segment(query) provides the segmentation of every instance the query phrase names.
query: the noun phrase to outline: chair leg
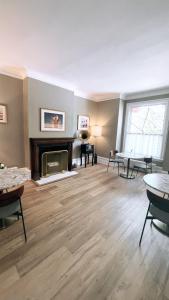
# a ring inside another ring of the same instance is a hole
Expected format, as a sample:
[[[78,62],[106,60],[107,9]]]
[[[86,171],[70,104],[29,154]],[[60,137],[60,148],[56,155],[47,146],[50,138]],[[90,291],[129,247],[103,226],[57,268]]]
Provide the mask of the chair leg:
[[[6,227],[6,222],[4,218],[1,219],[2,227],[4,230]]]
[[[20,206],[21,213],[23,228],[25,240],[26,243],[27,241],[27,237],[26,232],[24,219],[22,207],[21,201],[19,198]]]
[[[118,177],[119,175],[119,162],[118,164]]]
[[[110,162],[109,160],[107,168],[107,173],[108,171]]]
[[[147,219],[148,213],[149,213],[150,203],[147,210],[146,216],[143,227],[141,234],[141,236],[139,242],[139,246],[141,246],[141,243],[144,231]]]

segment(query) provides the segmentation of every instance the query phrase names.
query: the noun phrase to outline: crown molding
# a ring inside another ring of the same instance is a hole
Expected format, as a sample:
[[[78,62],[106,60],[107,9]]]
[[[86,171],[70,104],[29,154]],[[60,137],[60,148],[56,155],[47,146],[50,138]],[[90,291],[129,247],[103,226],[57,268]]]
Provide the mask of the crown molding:
[[[133,100],[137,99],[150,97],[162,95],[169,94],[169,86],[164,86],[166,87],[162,87],[149,90],[135,92],[127,93],[121,93],[120,95],[120,99],[123,100]]]
[[[3,75],[8,76],[14,78],[21,79],[22,80],[26,78],[26,76],[18,73],[14,73],[9,71],[6,71],[2,69],[0,69],[0,75]]]

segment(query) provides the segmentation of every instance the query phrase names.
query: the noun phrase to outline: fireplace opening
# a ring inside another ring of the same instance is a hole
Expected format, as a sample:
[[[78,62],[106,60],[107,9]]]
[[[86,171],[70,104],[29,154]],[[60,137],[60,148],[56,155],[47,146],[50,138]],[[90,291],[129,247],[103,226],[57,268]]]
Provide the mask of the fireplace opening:
[[[51,151],[45,152],[42,154],[41,161],[41,167],[42,165],[41,172],[41,176],[44,177],[45,177],[68,170],[68,151],[66,150],[61,150],[57,151]]]

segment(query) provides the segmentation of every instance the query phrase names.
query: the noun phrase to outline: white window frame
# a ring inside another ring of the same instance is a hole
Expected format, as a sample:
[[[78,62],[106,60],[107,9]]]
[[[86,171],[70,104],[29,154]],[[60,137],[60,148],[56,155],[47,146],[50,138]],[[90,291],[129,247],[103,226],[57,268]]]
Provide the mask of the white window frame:
[[[166,146],[167,140],[167,135],[169,128],[169,98],[166,98],[164,99],[148,100],[142,101],[128,102],[126,106],[125,121],[124,126],[124,130],[123,147],[123,151],[125,151],[125,146],[127,130],[127,125],[129,120],[131,108],[133,107],[142,106],[147,106],[157,104],[165,104],[166,106],[164,121],[164,125],[163,140],[161,153],[161,157],[155,160],[162,161],[163,161],[165,153]]]

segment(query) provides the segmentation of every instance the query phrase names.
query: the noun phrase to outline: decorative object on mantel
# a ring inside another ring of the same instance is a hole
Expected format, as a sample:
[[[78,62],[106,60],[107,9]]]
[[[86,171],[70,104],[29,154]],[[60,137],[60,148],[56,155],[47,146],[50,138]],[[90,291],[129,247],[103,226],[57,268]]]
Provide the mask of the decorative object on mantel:
[[[29,180],[30,180],[30,176],[31,174],[29,169],[25,168],[21,168],[13,167],[14,168],[9,168],[1,169],[0,172],[0,190],[6,190],[22,184],[26,181]]]
[[[78,139],[80,139],[84,145],[85,141],[86,141],[90,138],[90,134],[88,130],[83,131],[85,130],[81,131],[78,131],[77,135]]]
[[[101,136],[102,134],[102,127],[98,125],[96,125],[92,127],[92,136],[94,136],[96,138]],[[97,154],[95,150],[94,159],[94,163],[97,164]]]
[[[78,115],[78,124],[77,129],[80,130],[88,130],[90,125],[90,121],[89,116],[83,115]]]
[[[57,111],[56,110],[44,109],[41,108],[41,131],[65,131],[65,112]]]
[[[5,123],[3,124],[7,123],[7,106],[3,104],[0,104],[0,123]]]
[[[0,163],[0,169],[5,169],[5,165],[2,163]]]

